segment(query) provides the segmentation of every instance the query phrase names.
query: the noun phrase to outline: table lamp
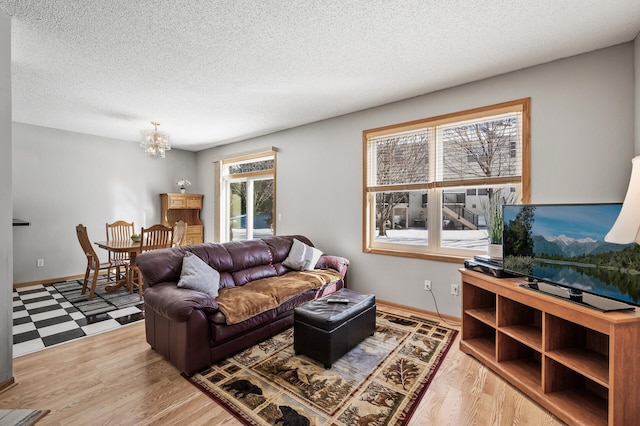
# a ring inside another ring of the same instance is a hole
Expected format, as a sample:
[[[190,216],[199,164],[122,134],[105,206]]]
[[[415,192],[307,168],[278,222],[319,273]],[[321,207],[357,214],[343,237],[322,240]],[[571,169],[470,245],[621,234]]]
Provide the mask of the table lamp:
[[[612,228],[605,237],[605,241],[613,243],[624,244],[628,244],[633,242],[640,243],[640,156],[636,156],[632,161],[632,170],[629,184],[622,208],[618,217]]]

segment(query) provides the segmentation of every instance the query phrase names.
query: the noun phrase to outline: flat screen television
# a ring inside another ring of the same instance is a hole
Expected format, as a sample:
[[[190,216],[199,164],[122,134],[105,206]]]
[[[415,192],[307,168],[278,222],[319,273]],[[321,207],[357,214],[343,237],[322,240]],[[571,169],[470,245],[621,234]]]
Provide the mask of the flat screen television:
[[[548,204],[504,205],[503,210],[503,267],[506,272],[530,278],[524,287],[543,292],[575,302],[603,312],[634,309],[634,306],[640,306],[640,247],[636,243],[624,245],[606,242],[604,238],[611,228],[619,215],[622,204]]]

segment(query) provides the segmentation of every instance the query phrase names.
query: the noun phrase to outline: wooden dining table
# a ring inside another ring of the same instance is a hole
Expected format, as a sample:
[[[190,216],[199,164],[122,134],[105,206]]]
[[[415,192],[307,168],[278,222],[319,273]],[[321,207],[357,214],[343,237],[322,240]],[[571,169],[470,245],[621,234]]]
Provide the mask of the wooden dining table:
[[[122,239],[120,240],[116,240],[96,241],[95,244],[101,248],[112,252],[125,253],[129,253],[129,262],[134,263],[137,255],[145,248],[140,241],[134,241],[131,239]],[[108,285],[104,288],[108,292],[112,292],[127,284],[127,279],[122,279],[113,284]]]

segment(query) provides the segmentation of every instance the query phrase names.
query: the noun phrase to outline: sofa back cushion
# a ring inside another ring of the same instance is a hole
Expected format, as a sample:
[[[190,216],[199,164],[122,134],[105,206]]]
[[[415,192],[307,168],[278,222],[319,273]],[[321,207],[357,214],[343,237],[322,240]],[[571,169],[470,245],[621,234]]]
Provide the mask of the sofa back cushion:
[[[313,247],[310,240],[302,236],[294,236],[276,236],[258,240],[236,241],[224,243],[209,243],[144,252],[136,258],[136,262],[142,271],[146,285],[152,286],[157,283],[164,282],[179,281],[182,264],[182,259],[187,251],[191,252],[220,273],[220,289],[233,286],[241,286],[251,281],[283,274],[292,270],[282,264],[288,255],[295,238]]]
[[[202,259],[206,263],[220,273],[220,281],[219,288],[231,287],[235,285],[234,279],[229,271],[233,269],[233,259],[223,244],[207,243],[208,244],[203,244],[188,246],[187,250],[193,253]]]
[[[275,276],[276,272],[271,263],[271,252],[268,246],[261,240],[250,240],[248,241],[234,241],[223,244],[233,260],[233,266],[227,271],[231,273],[236,286],[241,286],[253,280]]]

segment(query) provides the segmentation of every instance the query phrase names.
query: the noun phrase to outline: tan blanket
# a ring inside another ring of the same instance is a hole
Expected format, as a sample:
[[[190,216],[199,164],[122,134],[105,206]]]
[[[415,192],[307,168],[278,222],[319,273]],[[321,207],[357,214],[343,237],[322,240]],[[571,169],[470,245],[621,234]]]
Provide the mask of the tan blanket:
[[[273,277],[257,280],[240,287],[232,287],[221,289],[216,300],[220,310],[225,316],[227,324],[236,324],[263,312],[276,307],[290,299],[308,290],[319,288],[323,285],[341,278],[340,272],[329,269],[308,271],[294,271],[278,277]]]

